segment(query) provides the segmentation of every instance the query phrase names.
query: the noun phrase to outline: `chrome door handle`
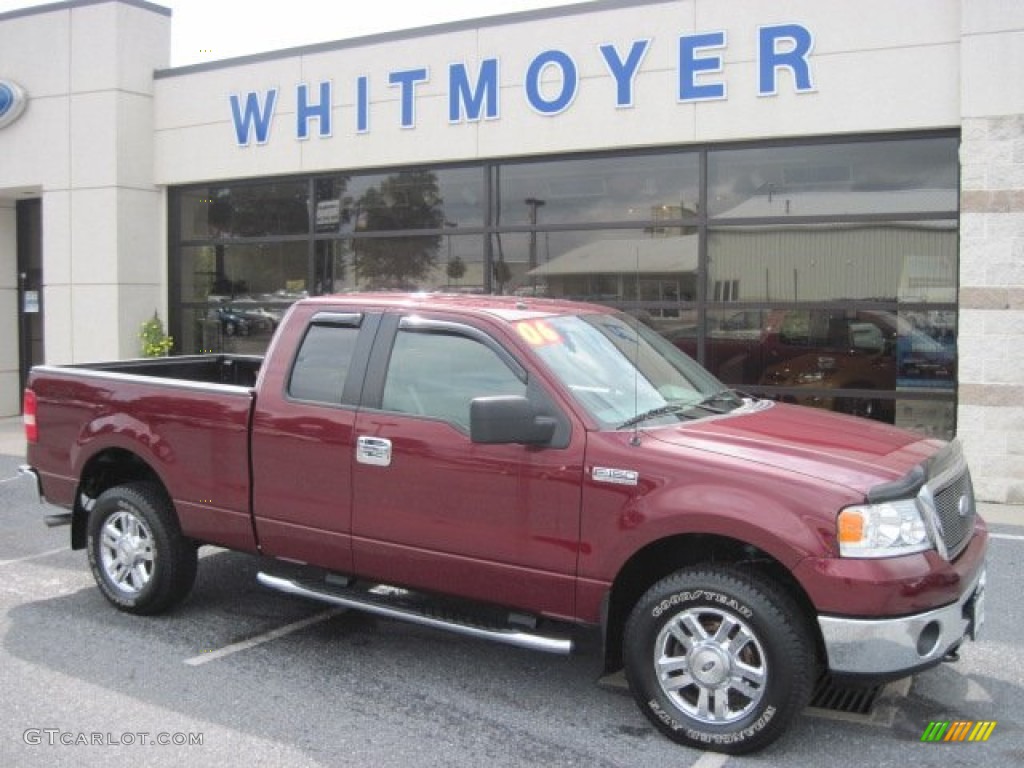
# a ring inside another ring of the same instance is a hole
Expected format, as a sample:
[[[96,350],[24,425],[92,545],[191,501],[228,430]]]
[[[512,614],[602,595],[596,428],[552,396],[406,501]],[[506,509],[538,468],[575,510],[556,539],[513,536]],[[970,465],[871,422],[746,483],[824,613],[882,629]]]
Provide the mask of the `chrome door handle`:
[[[392,454],[392,445],[390,440],[382,438],[367,436],[362,436],[357,439],[357,449],[356,460],[360,463],[375,466],[390,466]]]

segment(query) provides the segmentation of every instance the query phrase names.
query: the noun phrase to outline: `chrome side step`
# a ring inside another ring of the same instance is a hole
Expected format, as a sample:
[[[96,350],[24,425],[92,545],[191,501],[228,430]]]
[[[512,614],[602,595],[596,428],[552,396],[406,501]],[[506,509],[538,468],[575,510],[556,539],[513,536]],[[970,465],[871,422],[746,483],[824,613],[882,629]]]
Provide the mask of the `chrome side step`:
[[[389,593],[395,592],[405,594],[403,590],[385,589],[379,592],[324,586],[312,584],[259,572],[256,578],[262,585],[285,593],[325,602],[333,605],[355,609],[394,619],[537,651],[566,655],[573,651],[573,643],[570,638],[547,635],[526,631],[509,626],[489,625],[475,622],[472,617],[429,615],[432,611],[416,605],[395,601],[389,598]]]

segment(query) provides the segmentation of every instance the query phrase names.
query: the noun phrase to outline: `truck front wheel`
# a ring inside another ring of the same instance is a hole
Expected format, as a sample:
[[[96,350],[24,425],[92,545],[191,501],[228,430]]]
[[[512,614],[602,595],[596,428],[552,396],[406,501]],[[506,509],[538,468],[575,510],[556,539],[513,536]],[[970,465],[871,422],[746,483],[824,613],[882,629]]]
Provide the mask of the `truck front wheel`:
[[[149,483],[134,483],[111,488],[100,495],[89,517],[87,547],[89,563],[95,579],[104,596],[119,609],[133,614],[155,614],[168,609],[187,597],[194,583],[197,566],[197,552],[194,543],[183,536],[169,500],[157,486]]]
[[[740,754],[760,749],[775,740],[809,701],[816,668],[815,656],[806,621],[792,599],[768,580],[735,567],[699,566],[683,569],[659,581],[647,591],[634,608],[627,623],[624,638],[624,662],[630,688],[641,710],[659,730],[676,742],[701,749]]]

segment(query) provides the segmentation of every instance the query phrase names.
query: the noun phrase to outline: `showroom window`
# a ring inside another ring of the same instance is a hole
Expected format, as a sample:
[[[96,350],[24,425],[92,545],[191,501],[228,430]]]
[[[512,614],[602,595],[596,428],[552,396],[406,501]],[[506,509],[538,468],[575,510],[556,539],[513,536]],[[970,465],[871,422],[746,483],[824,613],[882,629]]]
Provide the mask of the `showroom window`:
[[[302,296],[361,290],[419,290],[566,297],[611,305],[635,315],[698,360],[728,385],[758,395],[866,416],[949,437],[955,425],[959,172],[955,132],[916,135],[703,146],[493,162],[433,168],[402,168],[185,187],[170,191],[171,319],[178,353],[211,351],[262,353],[288,305]]]

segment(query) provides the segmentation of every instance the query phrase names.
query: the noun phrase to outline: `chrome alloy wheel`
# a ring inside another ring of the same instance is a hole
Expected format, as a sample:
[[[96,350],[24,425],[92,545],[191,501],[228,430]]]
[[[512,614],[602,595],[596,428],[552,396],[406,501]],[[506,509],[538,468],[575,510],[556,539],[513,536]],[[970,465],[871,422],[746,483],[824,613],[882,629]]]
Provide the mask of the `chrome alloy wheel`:
[[[110,516],[103,525],[100,540],[101,561],[103,570],[110,582],[125,593],[136,594],[142,591],[152,579],[155,557],[153,536],[148,526],[141,519],[131,512],[122,510]]]
[[[768,675],[766,658],[758,639],[746,623],[733,614],[712,607],[699,607],[685,610],[671,618],[663,627],[654,646],[654,661],[659,685],[667,697],[686,715],[705,724],[729,724],[741,719],[757,706],[765,692]]]

